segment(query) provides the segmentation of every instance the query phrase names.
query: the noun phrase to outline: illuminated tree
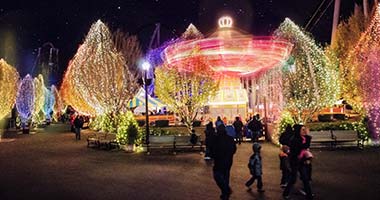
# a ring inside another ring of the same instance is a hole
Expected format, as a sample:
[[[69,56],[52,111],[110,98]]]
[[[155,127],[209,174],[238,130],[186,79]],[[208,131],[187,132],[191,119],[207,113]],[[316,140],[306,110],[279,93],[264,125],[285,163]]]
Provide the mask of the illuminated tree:
[[[204,37],[202,33],[192,24],[190,24],[186,30],[181,36],[180,39],[186,40],[199,39],[203,39]]]
[[[337,30],[335,43],[331,44],[327,51],[329,51],[337,56],[339,60],[340,78],[342,82],[342,92],[341,96],[354,106],[354,109],[360,112],[361,108],[361,102],[360,93],[358,89],[357,84],[354,78],[355,74],[352,70],[354,62],[349,55],[353,48],[356,46],[361,35],[365,31],[365,27],[366,21],[363,12],[359,8],[348,20],[340,23]]]
[[[128,67],[130,72],[136,74],[134,75],[139,75],[138,65],[138,61],[142,56],[142,52],[137,36],[133,35],[129,35],[128,33],[125,33],[119,29],[117,31],[112,34],[112,39],[116,48],[116,50],[120,52],[124,57],[124,59],[126,63],[125,67]]]
[[[179,115],[188,129],[189,133],[191,133],[193,123],[197,116],[197,115],[201,108],[205,106],[209,99],[215,95],[218,89],[218,83],[215,79],[215,72],[210,67],[205,59],[197,56],[196,58],[185,63],[181,63],[187,67],[170,66],[166,65],[156,69],[156,94],[172,111]],[[177,68],[192,69],[191,71],[177,71]]]
[[[34,94],[34,108],[33,112],[32,119],[33,122],[38,124],[42,123],[45,119],[45,117],[43,113],[43,108],[45,100],[45,89],[44,80],[42,74],[39,74],[38,76],[34,78],[34,86],[35,90]]]
[[[122,54],[118,52],[114,46],[109,29],[104,23],[99,20],[93,24],[84,42],[79,48],[73,59],[72,59],[66,72],[62,86],[62,96],[66,103],[72,106],[76,110],[80,112],[95,115],[99,115],[109,113],[116,113],[126,110],[128,101],[133,98],[139,87],[136,77],[131,73],[126,65],[126,62]]]
[[[55,85],[52,85],[51,88],[51,90],[53,94],[55,101],[54,100],[53,113],[53,119],[56,121],[58,121],[59,116],[61,115],[64,109],[64,104],[61,97],[59,92]]]
[[[63,83],[62,83],[60,91],[59,91],[63,101],[68,105],[70,105],[78,112],[82,114],[89,115],[95,115],[96,113],[95,109],[88,104],[88,103],[79,91],[79,88],[78,88],[73,85],[74,75],[72,71],[72,67],[70,63],[67,71],[64,76]],[[78,50],[82,48],[82,45]]]
[[[292,115],[296,123],[306,123],[312,118],[313,114],[320,110],[321,108],[332,105],[338,98],[340,90],[338,78],[338,73],[335,65],[327,57],[321,47],[317,46],[315,41],[290,20],[286,19],[275,32],[275,36],[291,41],[294,45],[290,59],[283,72],[283,85],[284,99],[286,103],[285,107]]]
[[[0,92],[1,96],[0,101],[0,120],[6,116],[12,109],[14,105],[16,99],[17,89],[17,84],[19,77],[19,75],[16,69],[8,64],[7,64],[5,60],[1,59],[0,60]]]
[[[45,90],[44,94],[45,94],[43,109],[43,113],[45,114],[45,119],[49,121],[51,120],[53,109],[55,101],[54,95],[50,90],[45,87],[44,90]]]
[[[365,20],[363,12],[359,8],[347,21],[343,21],[339,24],[337,29],[335,42],[331,44],[331,47],[336,54],[338,58],[342,61],[346,59],[349,53],[356,45],[361,35],[365,30]]]
[[[378,5],[375,10],[374,15],[367,30],[361,36],[354,50],[350,52],[349,56],[352,66],[348,77],[357,87],[356,93],[362,103],[362,105],[369,120],[369,126],[372,137],[377,143],[379,141],[380,129],[380,80],[379,81],[380,73],[380,10]]]
[[[35,91],[33,78],[32,78],[29,74],[24,77],[19,85],[17,93],[16,102],[16,107],[20,117],[23,127],[24,129],[25,125],[32,116],[32,115],[34,108],[34,100],[35,94],[34,96]]]

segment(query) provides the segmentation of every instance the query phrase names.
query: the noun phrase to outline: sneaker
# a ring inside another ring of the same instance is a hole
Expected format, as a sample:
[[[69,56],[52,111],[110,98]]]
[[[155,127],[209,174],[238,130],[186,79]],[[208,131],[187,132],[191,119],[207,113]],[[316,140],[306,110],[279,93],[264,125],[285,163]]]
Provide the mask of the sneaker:
[[[285,200],[289,200],[290,198],[290,196],[288,195],[283,195],[283,199]]]
[[[205,157],[204,156],[204,160],[211,160],[211,157],[207,157],[209,156]]]
[[[299,192],[301,194],[304,196],[306,196],[306,192],[302,189],[300,189]]]
[[[282,188],[286,188],[287,184],[285,183],[286,184],[281,184],[280,187]]]
[[[258,192],[261,193],[265,192],[265,190],[261,189],[257,189]]]

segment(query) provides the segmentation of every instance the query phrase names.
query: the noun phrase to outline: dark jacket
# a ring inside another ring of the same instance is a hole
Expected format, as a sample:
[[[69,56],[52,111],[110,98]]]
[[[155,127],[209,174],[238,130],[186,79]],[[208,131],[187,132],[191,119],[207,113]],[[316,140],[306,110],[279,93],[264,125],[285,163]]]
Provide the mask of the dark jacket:
[[[220,130],[221,126],[218,130],[217,137],[216,135],[215,141],[212,148],[212,156],[214,159],[214,165],[213,170],[216,171],[230,170],[231,167],[233,162],[233,156],[236,151],[236,145],[233,138],[229,136],[225,133],[225,129],[224,132]]]
[[[83,123],[84,123],[82,119],[80,118],[75,118],[74,123],[75,128],[82,128],[83,127]]]
[[[279,141],[281,145],[285,145],[289,146],[290,144],[290,142],[294,134],[290,131],[285,131],[282,133],[281,134],[279,138]]]
[[[210,147],[211,144],[214,139],[215,135],[215,129],[212,127],[208,127],[210,128],[206,128],[205,133],[205,143],[207,147]]]
[[[249,160],[248,167],[250,171],[250,174],[254,176],[261,176],[262,174],[262,162],[260,154],[256,153],[252,155],[251,156]]]
[[[234,127],[237,134],[241,134],[243,128],[243,124],[239,119],[237,122],[236,120],[233,124]]]
[[[303,140],[301,136],[294,136],[291,140],[289,145],[290,149],[290,161],[294,163],[295,162],[298,160],[298,156],[303,148],[304,149],[310,148],[311,138],[311,136],[307,135],[305,135],[306,142],[304,143],[303,144]]]
[[[255,118],[251,120],[248,124],[248,129],[249,129],[253,132],[262,131],[263,127],[262,123],[256,119]]]

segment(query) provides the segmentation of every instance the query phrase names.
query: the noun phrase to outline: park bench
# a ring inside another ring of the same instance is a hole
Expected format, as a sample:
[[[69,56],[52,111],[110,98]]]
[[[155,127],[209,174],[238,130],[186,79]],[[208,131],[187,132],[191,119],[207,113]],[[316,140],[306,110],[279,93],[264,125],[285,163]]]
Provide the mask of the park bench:
[[[116,140],[116,134],[104,133],[95,133],[93,134],[88,136],[87,141],[87,147],[91,147],[102,148],[107,150],[116,149],[114,148],[119,149],[119,146]]]
[[[174,140],[173,151],[175,155],[178,149],[188,150],[192,150],[196,149],[193,147],[199,147],[200,152],[203,153],[203,141],[202,141],[200,136],[196,137],[198,138],[196,143],[194,144],[190,142],[191,136],[190,135],[186,135],[182,136],[175,136],[175,142]]]
[[[87,138],[87,145],[88,149],[90,147],[94,147],[99,148],[99,133],[94,133],[90,135]]]
[[[331,131],[332,130],[323,130],[321,131],[311,131],[307,134],[310,135],[312,138],[311,143],[311,147],[328,147],[332,148],[335,147],[335,143],[336,141],[334,136]]]
[[[334,135],[335,139],[335,145],[338,146],[344,147],[345,146],[355,146],[361,149],[364,147],[363,140],[359,135],[357,131],[353,130],[333,130],[332,133]]]
[[[147,150],[148,154],[150,154],[152,149],[158,149],[156,148],[163,149],[169,149],[174,150],[175,135],[167,135],[159,136],[151,135],[149,138],[149,143],[147,146]]]
[[[103,148],[107,150],[116,149],[114,148],[119,149],[119,146],[116,139],[116,134],[107,133],[99,137],[99,148]]]

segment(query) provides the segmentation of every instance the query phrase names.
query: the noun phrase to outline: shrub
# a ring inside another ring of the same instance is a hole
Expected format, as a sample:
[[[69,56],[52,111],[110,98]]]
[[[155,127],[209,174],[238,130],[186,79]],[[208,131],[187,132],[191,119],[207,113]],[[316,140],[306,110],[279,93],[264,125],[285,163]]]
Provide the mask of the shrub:
[[[142,136],[142,132],[139,127],[137,122],[134,117],[132,112],[128,111],[129,112],[114,114],[111,113],[99,116],[98,116],[90,123],[90,128],[97,131],[103,131],[107,133],[116,133],[116,139],[119,144],[141,144]]]
[[[156,120],[155,122],[155,126],[158,127],[168,127],[169,125],[169,120]]]
[[[141,129],[139,127],[137,122],[134,117],[132,112],[128,111],[129,112],[119,114],[118,117],[118,122],[116,138],[118,143],[121,144],[141,144],[143,134]]]
[[[193,122],[193,127],[197,127],[201,126],[201,121],[197,120]]]
[[[329,122],[333,121],[332,115],[330,114],[321,114],[323,115],[318,115],[318,121],[323,122]]]
[[[138,126],[142,127],[143,126],[145,125],[145,120],[137,120]]]

